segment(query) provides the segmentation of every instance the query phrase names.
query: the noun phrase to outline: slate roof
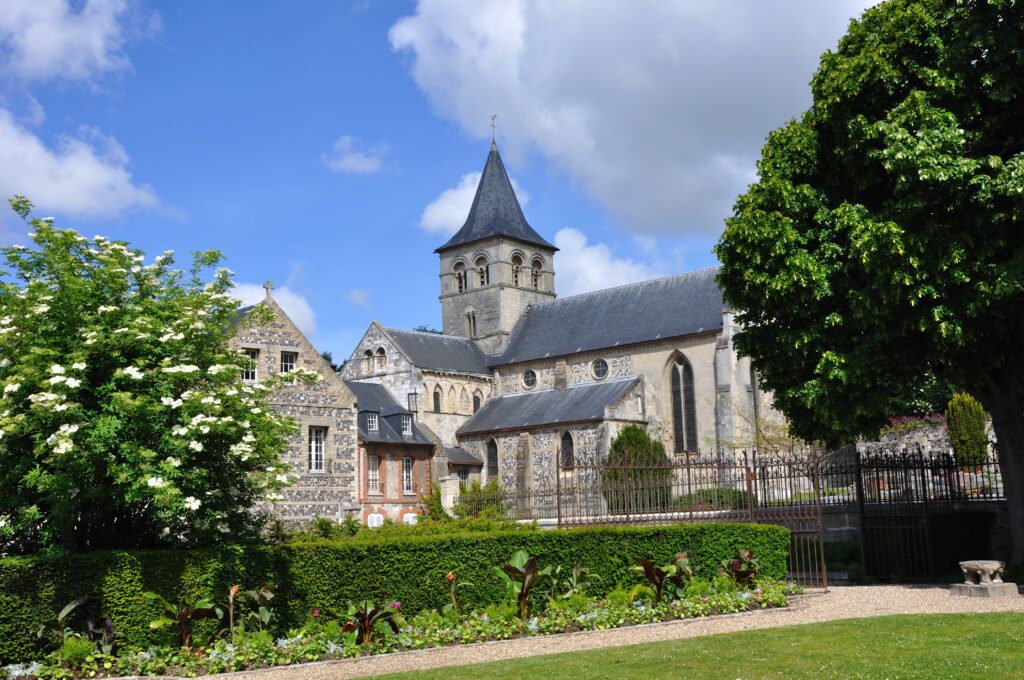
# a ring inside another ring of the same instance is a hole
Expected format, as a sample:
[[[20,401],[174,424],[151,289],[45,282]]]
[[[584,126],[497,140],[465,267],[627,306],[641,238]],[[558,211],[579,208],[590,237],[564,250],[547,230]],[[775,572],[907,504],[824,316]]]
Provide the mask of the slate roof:
[[[432,441],[423,433],[413,417],[412,435],[404,437],[401,433],[401,416],[405,415],[412,416],[411,411],[399,405],[383,385],[349,380],[344,383],[355,394],[358,411],[358,437],[364,441],[374,443],[433,445]],[[378,429],[375,433],[368,430],[368,413],[378,413]]]
[[[630,378],[570,386],[563,390],[543,390],[499,396],[491,399],[458,430],[459,435],[493,431],[518,429],[538,426],[603,420],[606,407],[615,404],[640,378]]]
[[[504,353],[490,359],[487,365],[495,366],[550,357],[563,356],[592,350],[610,348],[722,329],[723,296],[715,280],[718,271],[716,267],[582,294],[531,305],[515,325]]]
[[[428,369],[451,371],[490,375],[485,356],[474,341],[468,338],[425,332],[390,329],[384,329],[415,366]]]
[[[508,236],[527,243],[539,245],[554,250],[558,249],[541,237],[527,222],[507,174],[496,146],[493,142],[467,219],[458,232],[446,243],[434,251],[439,253],[457,246],[496,236]]]
[[[445,446],[444,449],[450,464],[477,466],[482,467],[484,463],[475,456],[464,449],[460,447],[453,447]]]

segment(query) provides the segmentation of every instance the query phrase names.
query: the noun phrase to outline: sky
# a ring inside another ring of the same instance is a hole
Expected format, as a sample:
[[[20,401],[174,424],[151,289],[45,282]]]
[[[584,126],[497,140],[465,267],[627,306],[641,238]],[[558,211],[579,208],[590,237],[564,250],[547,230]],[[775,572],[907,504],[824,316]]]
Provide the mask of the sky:
[[[735,199],[756,177],[755,164],[766,134],[804,112],[811,102],[809,83],[823,52],[834,47],[852,19],[871,3],[861,0],[639,0],[278,1],[4,0],[0,3],[0,195],[30,197],[37,216],[54,216],[56,226],[127,241],[151,257],[171,249],[185,266],[194,250],[222,250],[245,303],[262,298],[264,281],[273,281],[275,297],[318,348],[344,359],[373,319],[391,327],[440,326],[437,247],[463,224],[494,134],[530,224],[560,249],[555,261],[557,293],[567,295],[716,265],[712,251]],[[28,229],[12,211],[0,210],[0,245],[28,244]]]

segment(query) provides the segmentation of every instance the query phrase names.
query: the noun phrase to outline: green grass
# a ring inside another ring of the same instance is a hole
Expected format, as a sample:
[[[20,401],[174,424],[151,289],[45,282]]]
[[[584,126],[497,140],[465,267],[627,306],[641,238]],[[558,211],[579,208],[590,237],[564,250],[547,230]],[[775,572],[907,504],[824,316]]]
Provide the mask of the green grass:
[[[858,678],[983,679],[1024,677],[1024,614],[986,614],[894,616],[742,632],[600,650],[544,656],[389,676],[409,680],[503,678],[569,679],[590,678],[631,679],[721,678],[725,679],[792,678],[837,679]]]

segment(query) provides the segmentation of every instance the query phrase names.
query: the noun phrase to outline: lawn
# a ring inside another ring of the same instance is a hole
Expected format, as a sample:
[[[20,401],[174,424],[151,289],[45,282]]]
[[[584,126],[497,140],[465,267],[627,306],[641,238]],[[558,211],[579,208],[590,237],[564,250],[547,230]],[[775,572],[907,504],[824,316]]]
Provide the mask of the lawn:
[[[752,680],[758,678],[891,678],[917,678],[933,680],[944,678],[1024,678],[1024,615],[1000,613],[988,614],[893,616],[743,632],[599,650],[543,656],[384,677],[423,680],[434,678],[448,680],[490,678],[613,678],[650,680],[656,678],[713,678]]]

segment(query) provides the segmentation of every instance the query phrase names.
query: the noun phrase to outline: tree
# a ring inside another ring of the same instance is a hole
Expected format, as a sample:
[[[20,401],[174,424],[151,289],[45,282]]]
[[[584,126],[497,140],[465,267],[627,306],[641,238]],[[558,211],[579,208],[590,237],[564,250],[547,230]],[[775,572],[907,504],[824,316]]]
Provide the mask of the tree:
[[[420,325],[415,327],[413,330],[420,332],[423,332],[435,334],[442,334],[442,331],[441,331],[429,326],[420,324]]]
[[[610,445],[608,456],[601,469],[601,486],[609,511],[614,514],[665,511],[670,509],[672,470],[662,442],[651,438],[643,427],[631,424],[622,428]]]
[[[891,0],[866,11],[834,50],[825,54],[812,81],[813,105],[801,117],[770,134],[758,165],[759,179],[739,198],[716,250],[723,266],[718,279],[728,302],[739,310],[744,329],[737,339],[739,350],[750,356],[798,436],[837,443],[878,432],[891,399],[928,372],[974,394],[991,414],[1009,503],[1014,562],[1024,562],[1024,127],[1020,121],[1024,103],[1024,4],[1010,0]]]
[[[260,523],[253,507],[278,497],[277,491],[289,482],[288,467],[278,460],[291,424],[266,408],[265,399],[271,386],[243,384],[239,373],[246,359],[228,345],[238,319],[229,270],[220,268],[204,283],[203,275],[222,259],[216,251],[197,252],[190,271],[172,270],[173,256],[167,251],[146,266],[142,252],[100,236],[89,240],[74,231],[54,228],[50,220],[32,219],[34,248],[15,246],[2,248],[5,268],[0,275],[0,554],[52,549],[82,550],[171,544],[191,546],[254,538]],[[32,205],[20,197],[11,203],[26,220]]]
[[[951,442],[957,462],[962,466],[968,468],[980,468],[988,457],[988,438],[986,430],[987,420],[981,404],[968,394],[958,393],[953,395],[946,410],[946,418]]]

